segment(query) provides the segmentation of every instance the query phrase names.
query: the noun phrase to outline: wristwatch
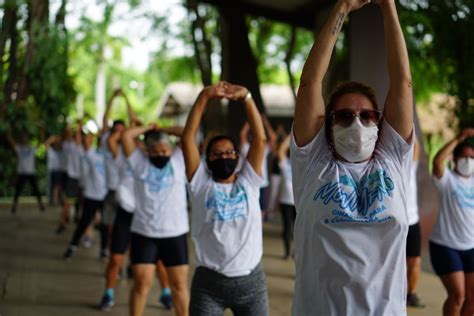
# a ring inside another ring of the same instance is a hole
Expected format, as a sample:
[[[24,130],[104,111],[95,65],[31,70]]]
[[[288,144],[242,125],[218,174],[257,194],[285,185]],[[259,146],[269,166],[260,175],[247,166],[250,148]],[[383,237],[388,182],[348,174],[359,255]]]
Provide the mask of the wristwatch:
[[[245,102],[252,98],[252,95],[250,91],[248,91],[248,92],[244,98],[242,100]]]

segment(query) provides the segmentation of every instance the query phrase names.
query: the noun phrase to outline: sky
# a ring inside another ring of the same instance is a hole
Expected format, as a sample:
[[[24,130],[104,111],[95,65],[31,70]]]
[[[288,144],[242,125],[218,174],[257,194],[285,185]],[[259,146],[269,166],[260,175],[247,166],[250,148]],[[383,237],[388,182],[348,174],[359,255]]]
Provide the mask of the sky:
[[[146,36],[150,25],[150,20],[143,17],[137,18],[136,16],[137,12],[130,11],[127,1],[122,0],[118,0],[114,13],[114,18],[109,30],[109,34],[115,36],[123,36],[128,39],[130,46],[123,49],[122,53],[123,65],[143,71],[148,67],[150,53],[156,51],[162,43],[157,36]],[[187,13],[180,0],[142,0],[141,11],[152,12],[167,16],[171,28],[171,32],[176,31],[177,23],[185,18]],[[86,16],[94,20],[100,21],[102,18],[102,6],[97,5],[97,0],[68,1],[66,20],[66,27],[69,29],[74,29],[78,27],[80,23],[81,12],[85,10]],[[170,42],[172,55],[180,55],[184,54],[184,49],[179,41]],[[51,11],[53,15],[57,10],[60,4],[60,0],[51,0]]]

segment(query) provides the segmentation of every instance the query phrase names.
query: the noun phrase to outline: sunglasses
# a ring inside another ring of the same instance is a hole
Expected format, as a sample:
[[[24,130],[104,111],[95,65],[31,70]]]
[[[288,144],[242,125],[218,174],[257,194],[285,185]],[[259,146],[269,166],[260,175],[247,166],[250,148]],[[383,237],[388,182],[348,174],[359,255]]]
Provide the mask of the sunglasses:
[[[353,122],[356,117],[358,117],[363,126],[368,127],[372,127],[378,125],[382,117],[382,112],[377,110],[363,110],[357,113],[351,110],[347,109],[332,111],[331,115],[335,124],[344,127],[349,127]]]

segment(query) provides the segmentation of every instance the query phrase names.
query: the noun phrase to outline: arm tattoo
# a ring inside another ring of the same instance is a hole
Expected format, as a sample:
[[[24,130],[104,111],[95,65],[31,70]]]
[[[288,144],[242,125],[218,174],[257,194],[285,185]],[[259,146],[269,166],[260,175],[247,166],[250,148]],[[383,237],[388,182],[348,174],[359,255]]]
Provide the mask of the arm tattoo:
[[[341,29],[343,25],[345,19],[346,13],[344,12],[340,12],[337,17],[336,24],[333,29],[332,35],[337,35]]]

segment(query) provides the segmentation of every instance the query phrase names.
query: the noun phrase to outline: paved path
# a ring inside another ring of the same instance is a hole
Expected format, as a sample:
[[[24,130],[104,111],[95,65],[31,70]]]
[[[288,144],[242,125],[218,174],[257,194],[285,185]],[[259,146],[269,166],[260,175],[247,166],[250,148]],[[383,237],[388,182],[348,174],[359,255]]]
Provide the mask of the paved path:
[[[38,211],[35,204],[24,203],[20,205],[15,216],[10,215],[8,204],[0,203],[0,316],[62,316],[105,315],[94,308],[101,298],[104,283],[103,274],[106,263],[98,259],[99,251],[97,247],[98,236],[96,233],[94,247],[87,249],[81,248],[71,263],[63,262],[61,256],[72,233],[72,225],[65,234],[59,236],[54,234],[58,217],[59,209],[49,207],[45,214]],[[279,225],[270,223],[265,225],[264,254],[263,262],[267,277],[270,300],[271,316],[290,315],[290,309],[294,283],[294,267],[291,261],[282,260],[281,255],[283,250],[280,238]],[[409,315],[441,315],[441,307],[445,294],[441,284],[436,277],[428,273],[423,273],[419,291],[428,306],[421,310],[408,310]],[[131,282],[127,280],[121,280],[117,290],[117,305],[109,315],[126,316],[128,309],[127,301]],[[161,308],[157,301],[159,289],[156,283],[149,297],[146,315],[175,315]],[[191,252],[191,262],[195,261]]]

